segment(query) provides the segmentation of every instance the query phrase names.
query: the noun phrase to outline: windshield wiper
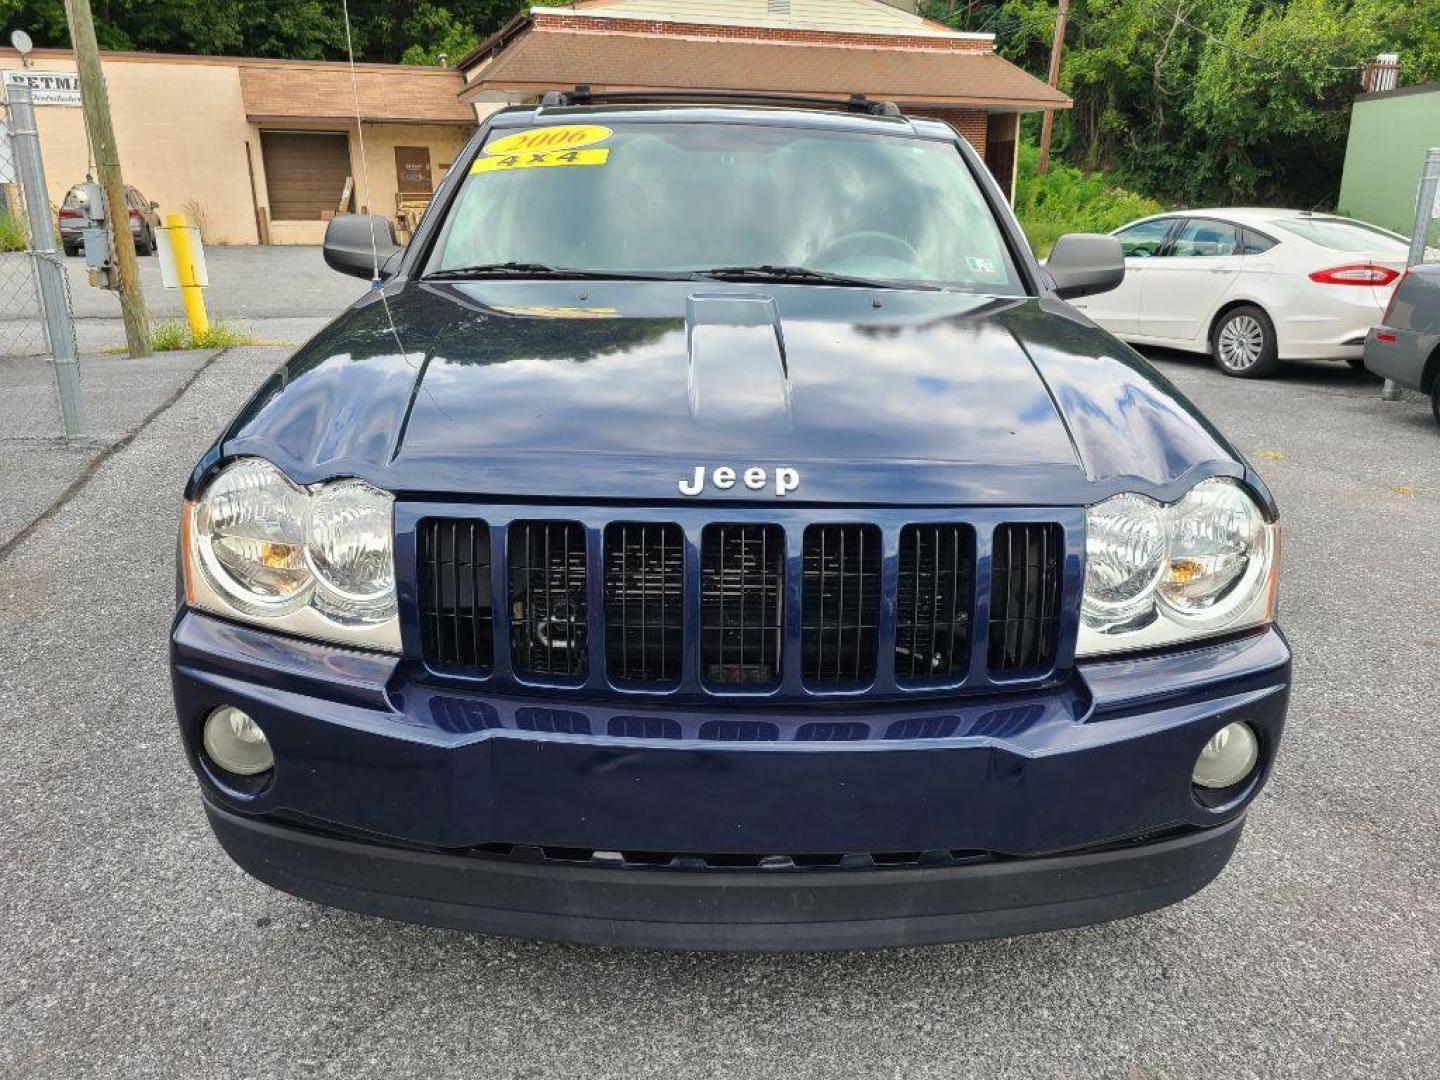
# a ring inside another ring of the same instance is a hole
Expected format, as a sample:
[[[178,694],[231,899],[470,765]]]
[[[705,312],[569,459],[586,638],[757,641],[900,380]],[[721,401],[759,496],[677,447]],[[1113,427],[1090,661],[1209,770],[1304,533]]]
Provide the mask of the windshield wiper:
[[[883,289],[908,288],[934,288],[934,286],[895,282],[889,282],[817,270],[801,266],[761,264],[760,265],[719,267],[694,271],[693,276],[723,280],[760,280],[776,282],[799,282]]]
[[[589,270],[554,266],[548,264],[512,261],[490,264],[482,264],[435,271],[422,277],[426,281],[454,281],[517,278],[548,278],[578,280],[665,280],[683,279],[686,275],[632,271]]]

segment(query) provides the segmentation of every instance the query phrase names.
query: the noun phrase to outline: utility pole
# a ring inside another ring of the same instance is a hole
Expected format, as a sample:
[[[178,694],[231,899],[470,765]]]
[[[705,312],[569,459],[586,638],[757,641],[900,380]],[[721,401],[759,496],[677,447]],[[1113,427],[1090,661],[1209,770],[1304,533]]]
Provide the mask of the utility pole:
[[[1051,88],[1058,88],[1058,82],[1063,44],[1068,12],[1068,0],[1059,0],[1058,12],[1048,70],[1048,83]],[[1038,171],[1042,176],[1048,172],[1050,149],[1053,128],[1054,110],[1046,110],[1043,115]]]
[[[138,264],[131,231],[118,150],[111,119],[107,88],[102,70],[89,0],[64,0],[81,91],[83,111],[100,183],[104,191],[118,281],[118,291],[130,357],[142,357],[151,355],[149,323],[139,280]]]

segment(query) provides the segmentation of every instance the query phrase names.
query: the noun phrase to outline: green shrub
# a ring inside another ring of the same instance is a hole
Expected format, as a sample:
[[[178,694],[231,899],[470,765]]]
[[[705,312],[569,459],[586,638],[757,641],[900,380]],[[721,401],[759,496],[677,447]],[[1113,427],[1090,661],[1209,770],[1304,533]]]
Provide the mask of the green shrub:
[[[0,252],[16,252],[26,250],[27,246],[25,233],[20,223],[8,214],[0,202]]]
[[[1104,173],[1087,173],[1051,158],[1049,172],[1042,177],[1037,171],[1039,152],[1035,144],[1021,143],[1016,188],[1015,211],[1036,255],[1043,258],[1047,255],[1058,237],[1068,232],[1108,232],[1132,220],[1161,212],[1164,208],[1159,202],[1114,184]]]
[[[167,320],[151,325],[151,346],[154,351],[167,351],[187,349],[191,335],[185,323],[175,320]]]
[[[186,321],[167,319],[153,325],[151,332],[151,345],[154,352],[193,349],[217,349],[255,344],[257,339],[248,332],[219,321],[212,322],[204,334],[193,335]]]
[[[191,338],[191,348],[228,348],[257,344],[257,339],[251,333],[222,322],[211,322],[205,333]]]

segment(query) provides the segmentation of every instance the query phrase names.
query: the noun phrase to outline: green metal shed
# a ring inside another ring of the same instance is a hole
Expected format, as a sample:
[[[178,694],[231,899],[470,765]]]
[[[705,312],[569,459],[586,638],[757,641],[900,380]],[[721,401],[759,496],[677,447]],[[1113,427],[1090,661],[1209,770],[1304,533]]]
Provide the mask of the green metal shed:
[[[1359,95],[1354,102],[1338,206],[1339,212],[1409,235],[1412,231],[1417,188],[1427,149],[1440,146],[1440,82]]]

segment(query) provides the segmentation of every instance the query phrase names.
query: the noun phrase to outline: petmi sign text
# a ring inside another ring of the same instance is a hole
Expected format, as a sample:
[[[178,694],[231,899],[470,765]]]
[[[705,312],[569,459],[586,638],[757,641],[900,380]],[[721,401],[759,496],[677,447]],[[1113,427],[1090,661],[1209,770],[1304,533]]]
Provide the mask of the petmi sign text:
[[[5,70],[4,75],[4,84],[7,88],[14,85],[29,85],[33,103],[38,106],[45,105],[80,107],[82,102],[78,76],[75,72],[24,70]]]

